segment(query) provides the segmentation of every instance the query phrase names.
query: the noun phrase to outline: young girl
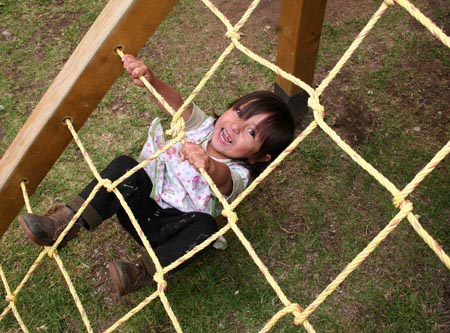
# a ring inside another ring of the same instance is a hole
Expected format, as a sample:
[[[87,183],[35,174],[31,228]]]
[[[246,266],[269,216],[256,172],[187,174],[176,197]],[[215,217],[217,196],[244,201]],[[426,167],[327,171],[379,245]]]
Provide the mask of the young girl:
[[[195,104],[185,110],[181,117],[185,120],[186,142],[177,144],[121,183],[118,187],[164,268],[219,230],[214,217],[221,213],[220,204],[197,169],[204,168],[227,200],[231,202],[247,186],[250,176],[256,176],[287,147],[294,137],[294,121],[287,106],[275,93],[260,91],[245,96],[235,101],[219,118],[207,117]],[[95,178],[76,196],[65,205],[53,205],[45,215],[27,214],[19,216],[19,222],[29,238],[39,245],[51,247],[97,184]],[[142,246],[141,240],[115,194],[102,187],[66,236],[60,246],[64,246],[72,239],[78,237],[81,227],[91,231],[114,214],[124,229]],[[113,284],[119,295],[124,295],[151,283],[155,268],[146,251],[142,251],[141,257],[134,262],[119,260],[108,265]],[[131,55],[124,55],[123,67],[132,78],[135,85],[144,86],[139,77],[144,76],[174,109],[178,110],[183,102],[181,95],[169,85],[162,81],[140,60]],[[164,132],[157,117],[149,127],[149,135],[138,160],[143,161],[165,144]],[[121,156],[112,161],[101,173],[101,177],[114,181],[139,163],[133,157]],[[178,267],[186,266],[192,259]]]

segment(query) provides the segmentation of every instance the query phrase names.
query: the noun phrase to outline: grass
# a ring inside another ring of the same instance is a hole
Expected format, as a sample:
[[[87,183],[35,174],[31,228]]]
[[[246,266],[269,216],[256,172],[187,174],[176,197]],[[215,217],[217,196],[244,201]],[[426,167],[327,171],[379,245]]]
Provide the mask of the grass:
[[[238,208],[239,226],[290,300],[306,307],[384,227],[397,211],[392,205],[392,196],[375,180],[355,163],[321,130],[316,130]],[[400,8],[393,8],[382,19],[322,96],[327,123],[363,157],[393,182],[399,189],[403,188],[449,139],[449,52]],[[449,307],[449,271],[404,220],[309,318],[316,330],[322,332],[447,332],[450,326]],[[2,60],[0,75],[0,153],[4,153],[40,98],[107,1],[70,0],[56,6],[53,1],[3,1],[0,5],[2,15],[0,53]],[[226,236],[230,247],[225,251],[210,251],[197,262],[170,278],[167,296],[185,332],[257,332],[283,306],[237,238],[231,233]],[[175,85],[186,97],[229,41],[218,38],[226,32],[218,20],[197,1],[182,0],[140,53],[161,77]],[[95,331],[106,329],[148,295],[148,289],[123,298],[114,296],[107,274],[106,263],[117,258],[134,258],[137,247],[111,219],[94,233],[85,233],[60,252]],[[146,137],[146,127],[159,110],[148,100],[146,91],[131,87],[125,74],[115,84],[79,133],[97,168],[102,169],[115,156],[124,153],[137,156]],[[40,265],[18,297],[17,306],[30,332],[84,332],[84,326],[61,275],[53,261],[47,259]],[[231,55],[198,96],[197,102],[204,110],[221,112],[234,98],[253,90],[271,88],[275,74],[237,52]],[[448,253],[450,246],[449,166],[448,158],[409,196],[422,225]],[[70,144],[31,199],[34,211],[42,211],[55,202],[64,202],[91,177],[75,144]],[[378,5],[374,0],[372,10],[354,15],[348,5],[349,14],[325,21],[316,73],[316,82],[320,82],[347,48]],[[1,264],[12,289],[21,281],[41,249],[27,241],[15,220],[0,242]],[[271,10],[254,17],[244,29],[243,43],[267,59],[274,61],[276,52],[276,20]],[[118,330],[122,332],[174,332],[173,327],[160,302],[153,302]],[[443,25],[450,14],[449,5],[438,7],[419,0],[414,4],[439,24]],[[240,2],[217,2],[217,6],[226,10],[233,23],[245,6]],[[272,330],[278,332],[298,332],[304,330],[293,325],[291,316],[285,316]],[[21,331],[11,312],[0,323],[0,331],[9,333]],[[0,287],[0,309],[6,306],[4,289]],[[313,119],[309,113],[304,125]]]

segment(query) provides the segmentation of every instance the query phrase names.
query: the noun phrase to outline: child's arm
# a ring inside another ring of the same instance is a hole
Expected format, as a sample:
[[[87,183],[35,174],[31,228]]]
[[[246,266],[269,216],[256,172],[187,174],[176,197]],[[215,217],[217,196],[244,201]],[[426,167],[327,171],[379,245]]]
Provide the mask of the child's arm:
[[[182,161],[187,161],[193,166],[197,169],[203,168],[208,174],[214,182],[221,193],[225,195],[229,195],[233,189],[233,185],[230,168],[225,164],[217,161],[211,158],[201,146],[193,143],[186,142],[183,146],[180,155]]]
[[[126,71],[133,79],[132,83],[137,86],[144,87],[143,82],[138,78],[142,76],[145,77],[148,81],[157,91],[174,110],[176,112],[180,108],[183,103],[183,100],[179,92],[171,86],[158,78],[143,61],[129,54],[125,54],[122,59],[123,63],[123,67]],[[186,108],[181,117],[186,121],[190,116],[192,112],[191,108]],[[159,106],[163,111],[168,112],[160,104]]]

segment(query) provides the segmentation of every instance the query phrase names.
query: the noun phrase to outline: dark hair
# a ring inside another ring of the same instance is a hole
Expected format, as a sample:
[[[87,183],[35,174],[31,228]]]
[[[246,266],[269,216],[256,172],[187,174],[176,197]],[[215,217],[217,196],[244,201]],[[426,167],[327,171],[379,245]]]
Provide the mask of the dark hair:
[[[242,118],[247,119],[258,114],[268,114],[268,117],[262,122],[258,124],[258,128],[256,129],[260,136],[262,144],[258,153],[254,156],[256,160],[268,154],[271,156],[271,160],[266,162],[257,162],[252,164],[247,160],[247,166],[250,171],[252,177],[258,176],[294,139],[295,127],[294,119],[288,106],[279,96],[269,91],[257,91],[244,96],[231,103],[230,108],[241,108]]]

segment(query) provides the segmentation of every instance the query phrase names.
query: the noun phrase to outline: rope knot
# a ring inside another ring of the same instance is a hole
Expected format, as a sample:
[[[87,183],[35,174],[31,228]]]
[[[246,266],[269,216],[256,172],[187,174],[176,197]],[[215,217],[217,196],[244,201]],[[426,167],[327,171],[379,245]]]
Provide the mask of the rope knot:
[[[394,198],[393,202],[395,207],[399,209],[405,209],[409,212],[408,213],[413,211],[413,206],[412,202],[408,200],[404,200],[403,198],[400,198],[401,201],[397,203],[396,202],[396,198]]]
[[[164,275],[160,272],[156,272],[153,277],[154,281],[156,282],[158,286],[158,290],[159,292],[163,292],[167,287],[167,283],[164,278]]]
[[[396,1],[394,0],[384,0],[384,3],[389,6],[392,6],[396,4]]]
[[[232,210],[228,208],[227,208],[222,211],[222,215],[227,218],[230,222],[235,223],[237,222],[238,218],[237,214]]]
[[[294,316],[294,324],[298,326],[304,322],[304,319],[302,322],[298,317],[303,311],[302,307],[297,303],[292,303],[290,306],[291,309],[292,307],[292,312]]]
[[[52,258],[53,259],[55,255],[56,254],[58,253],[58,249],[56,248],[52,250],[51,248],[50,248],[47,254],[49,258]]]
[[[395,208],[399,208],[404,201],[405,200],[405,196],[401,192],[397,194],[393,199],[393,204]]]
[[[393,204],[395,208],[400,209],[405,202],[411,203],[409,201],[405,200],[409,193],[407,189],[402,190],[404,191],[399,192],[394,196],[393,200]]]
[[[12,294],[11,295],[7,295],[5,299],[7,301],[5,302],[11,303],[15,303],[16,301],[16,296]]]
[[[316,113],[319,117],[323,119],[324,117],[324,106],[320,104],[319,98],[315,95],[308,98],[308,105],[313,111],[316,116]]]
[[[231,39],[240,40],[240,33],[238,31],[232,30],[230,30],[226,32],[225,36]]]
[[[112,185],[112,184],[111,180],[107,179],[101,179],[99,182],[99,184],[106,188],[107,192],[110,192],[114,190],[114,187],[110,185]]]
[[[181,133],[184,132],[185,127],[185,123],[183,119],[181,117],[177,119],[173,118],[170,125],[170,129],[166,131],[166,135],[167,134],[173,137],[173,138],[177,136]]]

